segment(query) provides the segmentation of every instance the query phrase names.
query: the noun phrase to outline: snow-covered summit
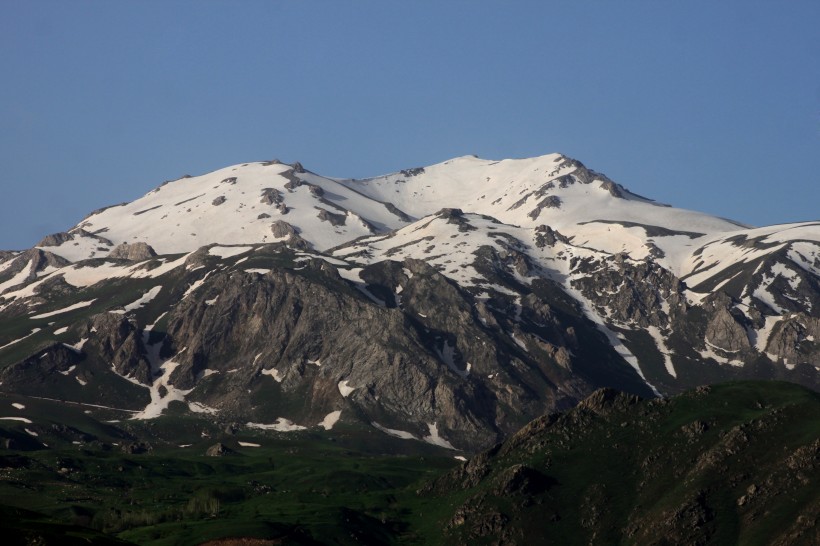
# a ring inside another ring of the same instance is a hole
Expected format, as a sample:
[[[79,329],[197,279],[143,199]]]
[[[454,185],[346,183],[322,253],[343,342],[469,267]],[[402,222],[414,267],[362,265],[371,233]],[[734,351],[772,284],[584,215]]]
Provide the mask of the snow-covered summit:
[[[612,226],[643,226],[656,232],[710,235],[736,231],[743,226],[710,215],[668,207],[634,194],[608,178],[559,153],[530,158],[493,161],[466,155],[430,166],[362,180],[328,178],[305,170],[299,164],[289,165],[274,161],[235,165],[194,177],[186,177],[166,183],[133,202],[107,208],[93,213],[67,233],[48,237],[37,246],[70,261],[106,257],[120,244],[146,243],[159,255],[188,252],[209,244],[254,244],[289,240],[324,251],[361,237],[386,233],[447,207],[490,216],[510,225],[531,228],[545,224],[586,239],[592,248],[610,251]]]

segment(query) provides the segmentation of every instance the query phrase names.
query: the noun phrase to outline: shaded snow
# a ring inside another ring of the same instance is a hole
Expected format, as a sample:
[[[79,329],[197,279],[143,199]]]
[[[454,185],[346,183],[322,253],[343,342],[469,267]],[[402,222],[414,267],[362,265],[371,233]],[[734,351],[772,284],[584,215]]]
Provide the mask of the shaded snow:
[[[271,376],[276,382],[280,383],[283,381],[284,377],[277,369],[274,368],[270,369],[265,369],[261,370],[260,374]]]
[[[671,376],[676,378],[677,376],[671,356],[671,352],[666,345],[665,338],[656,326],[650,326],[645,329],[653,339],[659,351],[663,357],[666,370]]]
[[[343,380],[338,383],[338,389],[343,397],[348,397],[355,389],[355,387],[350,387],[347,380]]]
[[[96,301],[96,298],[91,300],[86,301],[82,301],[61,309],[56,310],[29,317],[31,319],[40,319],[45,318],[72,311],[78,309],[90,306],[92,304]]]
[[[214,246],[209,249],[208,252],[211,255],[218,256],[222,258],[227,258],[239,255],[247,252],[254,249],[254,247],[248,246],[240,246],[230,247]]]
[[[317,424],[326,430],[331,430],[335,424],[339,421],[342,411],[338,410],[328,414],[324,417],[323,421]]]
[[[391,429],[384,427],[375,421],[370,424],[378,430],[392,436],[402,439],[417,439],[413,434],[408,432],[395,429]]]
[[[439,435],[436,423],[427,423],[428,427],[429,435],[422,438],[425,442],[442,447],[449,449],[455,450],[455,447],[446,440]]]
[[[162,288],[161,284],[152,288],[136,301],[129,304],[124,307],[124,312],[129,312],[140,308],[154,299],[158,295]]]

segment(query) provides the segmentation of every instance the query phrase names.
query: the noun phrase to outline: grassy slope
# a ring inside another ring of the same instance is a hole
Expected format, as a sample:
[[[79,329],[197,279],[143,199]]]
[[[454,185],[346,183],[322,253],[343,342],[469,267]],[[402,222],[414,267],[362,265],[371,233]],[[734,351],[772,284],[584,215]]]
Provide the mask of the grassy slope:
[[[45,417],[56,415],[49,403],[18,397],[0,399],[0,406],[22,402],[34,424],[0,421],[0,433],[8,438],[32,429],[50,448],[0,451],[0,504],[33,510],[65,525],[79,523],[138,544],[196,544],[222,536],[283,537],[284,543],[307,544],[401,543],[406,544],[493,543],[502,537],[510,543],[633,544],[776,544],[794,528],[796,544],[812,542],[810,523],[820,515],[818,464],[820,395],[786,383],[734,383],[691,392],[666,401],[638,402],[623,398],[586,405],[585,409],[534,421],[493,454],[476,455],[467,465],[458,465],[448,453],[419,443],[394,440],[366,429],[340,424],[330,433],[275,434],[242,429],[231,434],[205,421],[174,415],[146,423],[99,424],[78,409],[67,408],[61,416],[67,424],[92,436],[75,445],[70,434],[57,435]],[[222,457],[205,457],[204,451],[219,440],[237,453]],[[140,440],[152,449],[142,454],[123,453],[122,446]],[[8,530],[14,522],[5,511],[0,526]],[[238,441],[260,443],[261,447],[240,447]]]
[[[818,452],[820,448],[820,395],[789,383],[729,383],[662,401],[622,404],[595,410],[575,410],[554,420],[537,420],[482,463],[478,460],[438,481],[430,496],[456,507],[437,522],[440,529],[449,527],[446,542],[470,544],[492,543],[501,535],[510,543],[525,544],[534,537],[556,544],[776,544],[792,528],[803,536],[792,537],[784,543],[810,544],[819,537],[810,527],[820,516]],[[474,487],[461,487],[472,475],[481,478]],[[515,465],[525,465],[529,474],[514,475]]]

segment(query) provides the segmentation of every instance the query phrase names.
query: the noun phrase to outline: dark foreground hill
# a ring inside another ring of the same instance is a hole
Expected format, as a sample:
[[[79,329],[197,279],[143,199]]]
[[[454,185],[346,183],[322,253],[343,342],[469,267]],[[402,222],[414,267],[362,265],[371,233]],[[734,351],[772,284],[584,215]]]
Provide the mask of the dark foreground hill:
[[[4,544],[64,544],[53,532],[56,524],[82,526],[139,544],[199,544],[229,537],[258,539],[244,544],[690,544],[807,545],[820,543],[820,395],[795,385],[775,382],[744,382],[699,388],[671,398],[647,400],[603,388],[570,411],[538,418],[501,444],[461,464],[435,446],[376,435],[368,427],[345,426],[326,432],[300,431],[286,433],[217,426],[210,421],[174,412],[148,422],[99,423],[78,410],[36,419],[37,426],[18,420],[0,420],[0,432],[6,448],[0,452],[0,530]],[[24,406],[29,415],[49,415],[49,401],[3,396],[0,406]],[[17,509],[36,510],[44,517],[21,516]],[[352,447],[370,445],[368,452]]]

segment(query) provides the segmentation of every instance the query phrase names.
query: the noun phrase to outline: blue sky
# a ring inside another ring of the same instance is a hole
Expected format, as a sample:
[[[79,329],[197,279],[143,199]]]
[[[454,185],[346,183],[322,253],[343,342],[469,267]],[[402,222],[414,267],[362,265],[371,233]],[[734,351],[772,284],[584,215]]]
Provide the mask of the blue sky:
[[[328,176],[367,177],[471,154],[497,159],[562,151],[638,193],[680,207],[700,210],[756,225],[820,219],[820,2],[690,1],[349,1],[31,1],[0,0],[0,249],[28,248],[46,234],[68,229],[93,209],[137,198],[166,180],[252,160],[300,161],[309,169]]]

